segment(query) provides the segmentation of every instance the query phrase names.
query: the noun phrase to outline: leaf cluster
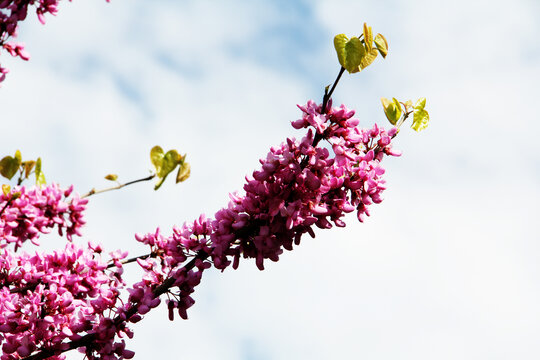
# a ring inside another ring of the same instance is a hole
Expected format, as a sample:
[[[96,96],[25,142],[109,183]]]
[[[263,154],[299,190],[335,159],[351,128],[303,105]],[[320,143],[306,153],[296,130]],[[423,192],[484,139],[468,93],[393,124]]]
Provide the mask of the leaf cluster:
[[[35,160],[29,160],[23,161],[20,150],[16,150],[14,156],[5,156],[0,161],[0,175],[10,180],[19,172],[19,176],[17,180],[17,184],[20,185],[23,181],[28,179],[33,173],[35,176],[35,183],[40,186],[46,184],[46,180],[42,170],[41,158],[39,157]]]
[[[350,39],[344,34],[336,35],[334,39],[334,45],[338,58],[340,64],[350,73],[355,73],[361,71],[372,63],[380,53],[383,58],[386,58],[388,51],[388,43],[384,36],[378,32],[374,38],[373,35],[372,28],[365,23],[364,22],[363,33],[360,37],[351,37]]]
[[[425,110],[426,98],[419,98],[413,107],[411,99],[405,102],[399,102],[395,97],[390,100],[383,97],[381,101],[385,115],[391,124],[399,127],[412,112],[413,116],[413,121],[411,125],[411,128],[418,132],[427,128],[429,121],[429,113]]]
[[[165,153],[160,146],[154,146],[150,152],[150,159],[155,168],[158,181],[154,188],[156,191],[162,185],[168,175],[178,167],[176,178],[176,183],[185,181],[190,175],[190,164],[185,161],[186,154],[180,155],[177,150],[172,149]]]

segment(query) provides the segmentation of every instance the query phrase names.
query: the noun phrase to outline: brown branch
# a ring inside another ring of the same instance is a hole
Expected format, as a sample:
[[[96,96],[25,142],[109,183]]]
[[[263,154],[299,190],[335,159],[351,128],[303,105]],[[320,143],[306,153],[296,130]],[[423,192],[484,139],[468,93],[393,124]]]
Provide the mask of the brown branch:
[[[153,174],[147,177],[135,180],[122,184],[112,187],[99,190],[92,189],[87,193],[85,195],[81,196],[81,199],[86,198],[93,195],[106,192],[109,191],[120,189],[126,186],[140,182],[152,180],[156,175],[157,174]]]
[[[326,108],[327,104],[331,97],[345,70],[346,69],[342,66],[337,77],[332,86],[332,87],[329,92],[326,92],[326,90],[325,90],[325,94],[323,98],[322,108],[321,113],[324,114],[326,113]]]

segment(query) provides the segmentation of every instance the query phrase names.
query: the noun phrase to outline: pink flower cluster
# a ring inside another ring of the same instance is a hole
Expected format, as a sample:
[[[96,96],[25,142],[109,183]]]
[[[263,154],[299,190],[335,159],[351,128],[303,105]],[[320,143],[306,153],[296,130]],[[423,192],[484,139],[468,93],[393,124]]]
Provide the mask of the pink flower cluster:
[[[45,255],[14,254],[4,248],[0,258],[0,342],[3,352],[0,360],[62,358],[65,351],[78,348],[90,359],[129,359],[135,354],[125,348],[124,338],[133,336],[127,325],[140,321],[144,315],[161,303],[161,295],[165,295],[170,320],[176,311],[181,318],[187,319],[187,311],[195,302],[192,295],[205,270],[214,267],[222,271],[231,266],[236,269],[241,258],[253,258],[258,268],[263,271],[265,260],[277,261],[284,250],[290,250],[299,243],[303,234],[315,235],[314,228],[345,227],[344,214],[356,211],[359,221],[369,214],[368,205],[382,201],[381,194],[385,187],[381,162],[384,155],[400,155],[391,148],[391,140],[397,132],[395,128],[388,131],[375,126],[370,129],[360,129],[352,111],[343,106],[322,111],[321,106],[310,101],[304,106],[299,106],[303,116],[292,124],[296,129],[309,128],[301,140],[289,139],[280,146],[271,148],[260,169],[247,178],[243,194],[233,194],[227,207],[218,211],[213,220],[201,215],[196,221],[174,228],[172,235],[163,235],[160,230],[144,235],[136,235],[136,240],[150,247],[150,254],[136,259],[144,273],[142,279],[127,289],[128,299],[120,302],[120,295],[125,284],[122,279],[123,265],[127,252],[115,251],[109,266],[101,260],[102,247],[90,245],[83,249],[69,242],[64,250]],[[20,199],[11,200],[10,195],[1,198],[1,204],[7,205],[0,218],[0,244],[15,243],[16,248],[26,240],[36,242],[37,234],[56,226],[68,236],[79,233],[85,202],[76,196],[67,201],[72,189],[63,192],[53,185],[43,189],[15,189],[21,193]]]
[[[123,282],[118,271],[106,273],[107,266],[100,258],[101,248],[89,245],[86,249],[79,247],[69,242],[64,249],[48,254],[14,254],[4,248],[0,257],[0,342],[2,346],[1,360],[14,360],[29,356],[36,350],[48,349],[63,350],[69,345],[66,341],[75,341],[81,338],[80,334],[90,332],[107,333],[111,320],[107,315],[117,304]],[[106,351],[127,359],[132,352],[124,349],[122,342]],[[64,359],[63,355],[52,353],[50,359]]]
[[[295,128],[309,128],[307,135],[300,141],[289,139],[279,147],[272,148],[266,158],[261,160],[262,169],[253,173],[253,178],[248,178],[244,189],[247,193],[243,196],[235,195],[227,208],[220,210],[212,224],[212,258],[217,269],[225,269],[233,261],[233,268],[238,267],[239,257],[254,258],[259,269],[263,270],[265,258],[276,262],[284,249],[292,250],[293,244],[299,245],[302,234],[307,233],[314,237],[313,226],[327,230],[334,225],[341,227],[346,226],[341,217],[356,209],[359,221],[369,214],[367,206],[382,201],[381,194],[384,189],[384,180],[380,177],[385,173],[380,163],[384,155],[400,155],[391,148],[390,141],[396,132],[395,128],[387,132],[376,125],[368,130],[357,128],[359,121],[353,118],[354,112],[343,106],[328,109],[327,113],[321,112],[321,106],[310,100],[305,106],[298,106],[303,112],[302,118],[292,123]],[[318,145],[322,139],[331,145],[332,157],[328,148]]]
[[[0,249],[11,243],[15,245],[15,250],[28,240],[37,245],[40,233],[48,233],[55,226],[61,236],[66,232],[66,236],[70,241],[73,235],[80,235],[80,229],[85,222],[83,218],[83,212],[88,201],[87,199],[82,199],[76,194],[69,198],[73,190],[72,186],[66,190],[60,189],[55,183],[42,188],[36,187],[30,189],[23,187],[14,188],[10,194],[0,194],[0,207],[3,211],[0,216]],[[13,197],[14,193],[21,193],[18,198]]]
[[[358,120],[353,118],[354,112],[343,106],[329,109],[327,113],[322,113],[320,106],[311,101],[305,106],[300,106],[304,116],[292,124],[296,128],[310,128],[302,140],[289,139],[279,147],[272,148],[266,158],[261,160],[262,168],[247,179],[244,187],[245,195],[231,195],[229,206],[217,212],[213,221],[202,216],[193,223],[186,223],[180,228],[175,228],[170,236],[163,236],[159,229],[153,233],[135,236],[137,240],[150,246],[151,256],[138,262],[145,272],[143,280],[130,289],[129,304],[125,311],[131,310],[138,322],[140,315],[159,305],[159,295],[166,293],[168,297],[169,318],[173,320],[175,308],[182,318],[187,318],[187,310],[194,302],[191,295],[201,280],[203,271],[213,266],[222,271],[232,264],[233,268],[237,268],[241,257],[254,259],[259,269],[263,270],[265,258],[276,262],[284,249],[292,250],[294,244],[298,245],[303,234],[307,233],[314,237],[314,226],[324,229],[346,225],[342,219],[345,213],[356,211],[360,221],[369,214],[368,205],[382,201],[381,193],[385,188],[382,176],[385,172],[380,163],[384,155],[400,156],[392,148],[390,143],[397,130],[394,128],[387,132],[376,125],[370,129],[358,129]],[[332,152],[328,148],[318,145],[323,140],[327,141]],[[164,288],[163,283],[171,279],[170,283]]]

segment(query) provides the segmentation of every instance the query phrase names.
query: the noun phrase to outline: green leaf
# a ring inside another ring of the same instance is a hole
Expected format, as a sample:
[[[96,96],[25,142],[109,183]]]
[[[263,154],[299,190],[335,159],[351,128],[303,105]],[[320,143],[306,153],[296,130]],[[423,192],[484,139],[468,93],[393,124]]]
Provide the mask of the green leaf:
[[[158,190],[165,180],[165,179],[176,167],[179,164],[183,161],[183,157],[179,155],[179,153],[175,150],[170,150],[162,157],[161,165],[157,174],[158,178],[160,179],[156,185],[154,189]]]
[[[2,191],[5,196],[8,196],[10,194],[11,190],[11,186],[7,184],[3,184],[2,187]]]
[[[360,66],[362,59],[366,53],[365,49],[358,37],[353,37],[349,39],[343,34],[338,34],[334,39],[334,44],[340,64],[350,73],[355,73],[361,70]]]
[[[118,177],[118,175],[116,174],[109,174],[105,176],[105,179],[111,181],[117,181]]]
[[[17,162],[17,166],[18,166],[22,163],[22,159],[21,152],[18,150],[17,149],[15,155],[15,159]]]
[[[428,127],[429,121],[429,113],[425,109],[426,102],[426,98],[420,98],[416,103],[414,107],[413,118],[413,122],[411,126],[416,132],[423,130]]]
[[[396,125],[397,121],[401,118],[402,112],[401,105],[398,100],[394,98],[390,100],[386,98],[381,98],[381,102],[386,116],[392,125]]]
[[[347,43],[345,47],[346,55],[346,61],[347,65],[346,69],[351,73],[355,73],[361,71],[361,64],[366,54],[366,50],[361,42],[357,37],[352,37]]]
[[[8,179],[10,179],[17,173],[20,164],[16,157],[6,156],[0,160],[0,174]]]
[[[368,24],[364,23],[363,28],[364,41],[366,50],[369,52],[372,50],[373,46],[372,47],[373,39],[372,28],[366,25]]]
[[[35,161],[32,160],[28,161],[22,162],[22,165],[24,169],[25,173],[25,178],[26,180],[29,176],[36,163]]]
[[[378,50],[385,59],[388,53],[388,45],[387,41],[383,35],[379,33],[375,36],[374,42]]]
[[[159,146],[155,146],[151,149],[150,154],[150,159],[156,170],[156,175],[157,173],[159,177],[159,174],[161,170],[164,153],[163,149]]]
[[[46,180],[44,175],[41,169],[42,165],[42,162],[40,157],[39,156],[36,162],[35,169],[36,185],[40,185],[39,186],[46,184]]]
[[[422,98],[420,98],[416,103],[414,107],[415,110],[423,110],[425,108],[426,102],[426,98],[424,97]]]
[[[180,166],[178,171],[176,179],[176,183],[182,182],[188,179],[190,175],[190,164],[186,162],[183,162]]]
[[[361,60],[360,67],[363,69],[370,65],[375,59],[377,57],[378,53],[379,52],[375,49],[372,49],[368,52],[367,52]]]
[[[182,158],[178,153],[176,150],[170,150],[164,155],[162,163],[161,170],[158,174],[158,177],[165,178],[169,173],[173,171],[180,162]]]
[[[334,45],[338,58],[339,63],[344,67],[345,67],[346,61],[345,50],[345,46],[348,41],[348,37],[344,34],[339,34],[334,37]]]

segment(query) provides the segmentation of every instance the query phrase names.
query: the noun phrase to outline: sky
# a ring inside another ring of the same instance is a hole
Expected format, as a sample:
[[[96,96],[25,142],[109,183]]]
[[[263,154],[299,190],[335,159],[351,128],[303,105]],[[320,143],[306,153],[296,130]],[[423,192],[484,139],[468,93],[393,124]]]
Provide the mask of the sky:
[[[405,127],[394,143],[404,156],[385,160],[387,186],[382,203],[371,208],[372,216],[361,225],[352,214],[346,228],[317,231],[316,239],[306,238],[301,245],[259,271],[252,260],[243,260],[238,270],[208,271],[194,293],[196,303],[189,311],[189,320],[169,322],[163,306],[134,326],[135,337],[127,343],[139,358],[274,360],[289,359],[538,359],[540,355],[540,236],[537,224],[540,213],[540,155],[538,102],[540,71],[540,3],[534,0],[496,1],[398,1],[205,1],[79,0],[61,4],[57,18],[49,16],[44,27],[32,16],[22,24],[18,36],[32,56],[28,63],[3,55],[1,61],[12,70],[0,89],[0,111],[2,122],[2,157],[20,148],[24,159],[42,157],[46,180],[74,186],[79,193],[110,186],[102,177],[115,172],[123,182],[147,176],[151,168],[148,153],[153,145],[186,153],[193,170],[189,180],[176,186],[169,179],[157,193],[149,182],[90,198],[83,239],[101,243],[108,249],[126,248],[134,256],[146,250],[134,241],[133,233],[153,232],[158,225],[165,232],[204,213],[210,216],[228,203],[228,193],[242,189],[244,176],[256,169],[270,147],[301,133],[289,125],[302,115],[295,105],[322,98],[324,87],[332,82],[340,68],[332,45],[334,34],[358,35],[365,21],[389,40],[389,55],[359,74],[344,76],[334,95],[334,102],[355,109],[362,126],[386,123],[379,97],[396,97],[400,100],[426,98],[432,124],[420,135]],[[45,248],[63,247],[62,239],[42,239]],[[68,359],[83,358],[74,352]]]

